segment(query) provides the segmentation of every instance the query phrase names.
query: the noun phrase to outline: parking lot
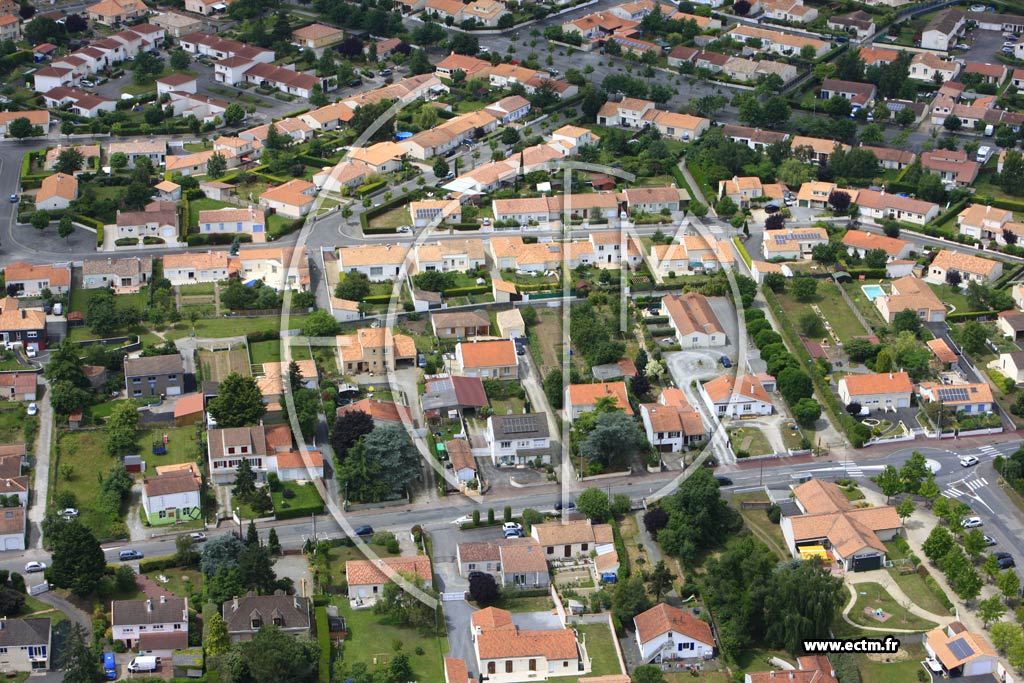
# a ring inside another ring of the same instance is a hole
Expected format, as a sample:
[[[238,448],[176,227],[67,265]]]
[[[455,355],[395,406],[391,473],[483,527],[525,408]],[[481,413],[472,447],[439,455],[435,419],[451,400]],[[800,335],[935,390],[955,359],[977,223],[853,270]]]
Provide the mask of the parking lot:
[[[994,31],[975,29],[959,41],[971,45],[968,51],[956,51],[952,54],[958,59],[962,59],[969,62],[996,63],[996,58],[1003,46],[1003,43],[1008,41],[1000,31]]]

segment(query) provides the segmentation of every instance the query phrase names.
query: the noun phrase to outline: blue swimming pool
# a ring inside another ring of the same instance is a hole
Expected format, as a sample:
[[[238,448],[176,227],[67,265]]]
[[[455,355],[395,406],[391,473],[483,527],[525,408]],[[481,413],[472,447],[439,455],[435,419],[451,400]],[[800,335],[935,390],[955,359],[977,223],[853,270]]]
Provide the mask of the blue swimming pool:
[[[861,288],[867,298],[872,301],[877,298],[885,295],[885,292],[881,286],[876,284],[864,285]]]

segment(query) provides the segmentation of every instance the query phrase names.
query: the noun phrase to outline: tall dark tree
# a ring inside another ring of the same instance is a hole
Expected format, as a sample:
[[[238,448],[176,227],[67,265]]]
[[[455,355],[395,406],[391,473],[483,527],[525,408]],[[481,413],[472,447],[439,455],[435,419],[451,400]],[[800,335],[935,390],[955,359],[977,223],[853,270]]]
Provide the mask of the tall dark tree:
[[[331,435],[331,445],[339,462],[344,460],[352,446],[363,436],[373,431],[374,427],[373,418],[368,414],[359,410],[351,410],[337,417]]]
[[[257,476],[252,468],[248,458],[242,457],[239,462],[236,474],[232,495],[242,500],[246,500],[254,494],[256,489]]]
[[[47,573],[49,581],[55,586],[70,589],[77,597],[87,597],[95,591],[106,571],[106,561],[103,551],[93,533],[76,518],[53,525],[49,541],[53,548],[51,566]]]
[[[482,607],[491,605],[497,602],[501,596],[501,591],[493,575],[485,573],[479,573],[470,577],[469,584],[470,597]]]
[[[64,682],[69,683],[99,683],[104,679],[100,664],[100,659],[90,647],[87,641],[88,636],[86,630],[81,624],[74,622],[71,627],[64,645],[61,660],[61,667],[64,671]]]
[[[211,400],[209,406],[209,413],[216,421],[218,426],[222,428],[256,425],[266,410],[259,387],[254,379],[232,372],[220,382],[217,397]]]

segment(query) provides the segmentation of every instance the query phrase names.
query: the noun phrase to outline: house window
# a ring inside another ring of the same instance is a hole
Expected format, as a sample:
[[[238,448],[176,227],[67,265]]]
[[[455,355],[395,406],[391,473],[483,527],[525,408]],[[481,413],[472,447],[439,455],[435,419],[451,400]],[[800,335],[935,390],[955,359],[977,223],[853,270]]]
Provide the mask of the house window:
[[[35,331],[31,331],[27,332],[27,338],[31,339],[35,339],[38,337],[38,333]]]
[[[273,618],[273,622],[275,626],[282,627],[284,626],[284,621],[282,617],[278,616]]]
[[[166,517],[166,513],[164,510],[160,510],[158,513],[158,518],[163,519]]]
[[[536,671],[536,660],[531,658],[528,662],[528,667],[529,671]]]
[[[581,552],[587,552],[589,544],[585,543],[581,544]]]
[[[495,674],[496,672],[496,663],[492,661],[493,662],[488,662],[487,668],[488,670],[488,674]]]
[[[513,669],[513,664],[512,660],[506,660],[505,665],[505,672],[508,673],[512,673]]]
[[[500,442],[500,448],[504,449],[508,449],[512,447],[512,442],[510,441],[504,441]]]
[[[261,619],[257,617],[251,620],[251,630],[257,630],[261,628]]]

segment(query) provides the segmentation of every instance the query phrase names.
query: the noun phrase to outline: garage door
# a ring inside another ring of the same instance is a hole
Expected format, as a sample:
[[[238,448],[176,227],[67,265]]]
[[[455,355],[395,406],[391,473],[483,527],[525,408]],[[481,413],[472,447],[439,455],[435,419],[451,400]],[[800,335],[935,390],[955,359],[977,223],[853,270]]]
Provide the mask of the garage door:
[[[4,544],[4,550],[19,550],[23,549],[23,539],[19,537],[13,536],[5,537]]]
[[[181,387],[169,387],[165,390],[168,396],[176,396],[181,394]]]
[[[882,555],[873,555],[871,556],[855,557],[853,560],[853,570],[854,572],[873,570],[881,568],[882,564]]]

